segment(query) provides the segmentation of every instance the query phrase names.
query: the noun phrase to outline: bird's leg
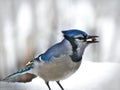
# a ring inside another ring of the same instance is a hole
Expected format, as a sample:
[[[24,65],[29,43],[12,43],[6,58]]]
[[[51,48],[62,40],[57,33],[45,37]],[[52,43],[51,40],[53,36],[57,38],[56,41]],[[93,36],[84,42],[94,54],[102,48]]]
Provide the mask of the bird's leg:
[[[62,90],[64,90],[64,89],[60,83],[59,81],[56,81],[58,85],[59,85]]]
[[[46,84],[49,89],[50,90],[51,90],[50,86],[49,85],[49,81],[45,81]]]

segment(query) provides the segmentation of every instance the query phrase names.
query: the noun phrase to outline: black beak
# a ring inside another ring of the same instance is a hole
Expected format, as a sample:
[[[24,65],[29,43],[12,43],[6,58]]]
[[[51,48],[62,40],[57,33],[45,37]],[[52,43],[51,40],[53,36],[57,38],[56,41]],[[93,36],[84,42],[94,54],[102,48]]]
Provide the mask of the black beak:
[[[97,38],[100,36],[92,35],[88,35],[86,38],[86,42],[89,43],[98,43],[100,41],[97,41]]]

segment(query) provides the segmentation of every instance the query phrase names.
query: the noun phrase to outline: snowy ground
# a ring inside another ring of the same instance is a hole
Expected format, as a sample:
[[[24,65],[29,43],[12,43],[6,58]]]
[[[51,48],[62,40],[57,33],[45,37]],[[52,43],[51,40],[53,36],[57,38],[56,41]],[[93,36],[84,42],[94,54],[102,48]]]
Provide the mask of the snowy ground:
[[[61,81],[61,83],[65,89],[66,90],[120,90],[120,64],[114,63],[95,63],[87,61],[83,61],[81,66],[79,70],[72,76],[69,78],[63,81]],[[26,83],[18,83],[16,82],[17,83],[0,82],[0,90],[48,90],[48,89],[45,84],[43,80],[38,77],[34,79],[33,78],[32,82]],[[51,82],[50,85],[52,89],[53,90],[60,90],[60,89],[56,83],[55,82]]]

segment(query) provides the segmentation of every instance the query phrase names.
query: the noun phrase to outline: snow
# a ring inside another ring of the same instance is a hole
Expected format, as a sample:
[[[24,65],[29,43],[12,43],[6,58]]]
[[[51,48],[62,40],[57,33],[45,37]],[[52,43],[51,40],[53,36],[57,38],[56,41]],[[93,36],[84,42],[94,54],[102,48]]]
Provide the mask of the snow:
[[[120,77],[119,73],[120,69],[120,64],[116,63],[109,63],[105,62],[103,63],[99,63],[87,61],[83,61],[81,66],[77,72],[73,75],[67,79],[62,81],[61,82],[62,86],[66,89],[64,90],[120,90],[120,84],[119,86],[120,81]],[[31,82],[27,83],[22,83],[14,82],[16,83],[8,82],[2,82],[1,80],[0,85],[0,90],[48,90],[48,89],[44,82],[41,78],[38,77],[34,79]],[[54,82],[50,82],[50,87],[51,85],[52,90],[61,90],[58,85]]]

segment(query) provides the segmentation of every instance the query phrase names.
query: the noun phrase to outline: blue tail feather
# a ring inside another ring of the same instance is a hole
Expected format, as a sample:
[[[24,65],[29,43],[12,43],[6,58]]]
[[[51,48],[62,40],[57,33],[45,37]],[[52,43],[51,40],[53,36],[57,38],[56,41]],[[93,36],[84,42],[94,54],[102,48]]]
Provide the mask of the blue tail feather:
[[[25,67],[26,68],[21,69],[14,73],[8,76],[3,80],[5,80],[10,77],[18,74],[21,74],[30,70],[33,68],[33,63],[30,64]]]

